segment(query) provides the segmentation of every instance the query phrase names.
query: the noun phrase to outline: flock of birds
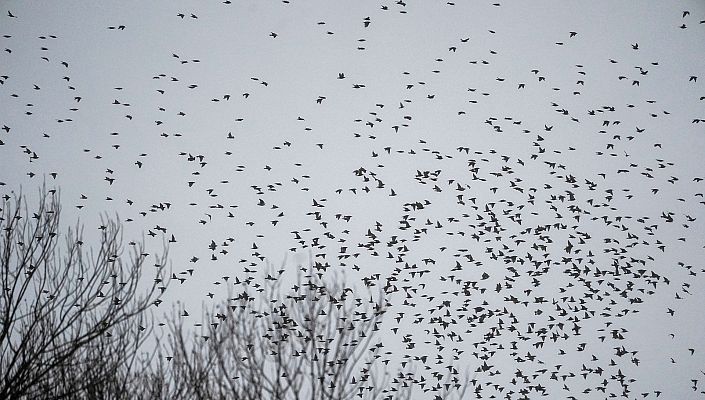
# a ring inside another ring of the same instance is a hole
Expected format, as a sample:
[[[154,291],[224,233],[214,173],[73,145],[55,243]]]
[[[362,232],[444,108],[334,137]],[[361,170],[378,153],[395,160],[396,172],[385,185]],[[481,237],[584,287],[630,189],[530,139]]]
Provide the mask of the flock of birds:
[[[233,18],[249,18],[247,7],[226,1],[162,10],[163,28],[118,18],[90,34],[112,49],[146,45],[148,60],[129,52],[114,55],[87,41],[74,49],[59,29],[45,33],[36,11],[7,10],[0,23],[0,190],[7,201],[10,191],[29,190],[45,181],[61,188],[66,213],[90,222],[103,212],[121,214],[130,233],[144,234],[150,247],[169,243],[174,279],[163,301],[179,300],[180,316],[199,327],[198,306],[225,300],[228,288],[255,287],[273,276],[260,273],[285,254],[289,263],[310,263],[319,275],[344,270],[356,290],[384,290],[391,305],[379,336],[386,366],[415,366],[415,373],[394,375],[393,381],[415,383],[418,398],[435,398],[442,377],[470,375],[467,398],[705,398],[704,319],[694,311],[703,299],[703,217],[705,185],[701,159],[705,96],[697,65],[671,77],[661,70],[681,70],[676,59],[661,59],[646,40],[582,43],[603,50],[577,64],[566,62],[582,55],[563,52],[590,35],[578,29],[534,39],[547,55],[528,67],[511,55],[518,49],[502,35],[506,25],[486,26],[466,15],[478,27],[473,33],[427,43],[409,43],[393,29],[417,11],[418,3],[401,2],[354,6],[355,10],[326,10],[337,23],[307,15],[296,28],[282,19],[301,5],[294,1],[266,4],[280,16],[257,22],[247,38],[259,47],[228,50],[263,63],[260,76],[214,50]],[[703,49],[705,9],[673,10],[680,22],[666,28],[672,41]],[[501,18],[508,2],[472,5]],[[133,42],[161,35],[162,28],[175,47]],[[461,5],[448,2],[424,6],[453,15]],[[184,37],[211,34],[208,38],[182,52]],[[293,40],[298,31],[312,34],[310,41]],[[386,53],[405,56],[401,62],[383,58]],[[393,40],[409,52],[387,48]],[[431,12],[429,23],[445,24]],[[373,76],[355,70],[381,69]],[[123,71],[110,71],[112,63],[122,65]],[[297,73],[314,81],[296,82]]]

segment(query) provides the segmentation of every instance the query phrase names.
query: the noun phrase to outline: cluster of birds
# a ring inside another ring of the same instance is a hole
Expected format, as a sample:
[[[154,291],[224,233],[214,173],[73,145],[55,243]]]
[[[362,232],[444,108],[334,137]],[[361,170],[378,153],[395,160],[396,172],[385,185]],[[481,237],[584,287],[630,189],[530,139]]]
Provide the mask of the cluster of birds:
[[[267,69],[253,76],[213,56],[186,56],[177,47],[181,33],[173,34],[174,48],[152,50],[161,71],[136,67],[127,80],[92,74],[63,52],[68,45],[60,31],[35,35],[41,24],[18,10],[8,10],[0,26],[1,171],[2,194],[46,180],[61,187],[65,202],[75,201],[75,213],[88,220],[104,211],[119,212],[132,232],[145,233],[149,244],[169,243],[175,279],[166,299],[197,298],[179,312],[180,318],[197,319],[199,303],[222,301],[231,286],[255,288],[287,274],[283,268],[277,277],[259,272],[282,256],[311,265],[318,275],[345,270],[352,286],[384,291],[391,305],[378,335],[385,365],[415,370],[396,374],[391,382],[416,386],[419,398],[439,396],[439,381],[450,376],[458,382],[469,372],[468,395],[478,398],[704,398],[704,343],[680,327],[702,296],[705,173],[697,161],[705,115],[689,114],[693,103],[702,108],[705,95],[696,70],[664,76],[677,60],[663,59],[644,41],[616,41],[617,52],[566,64],[575,55],[562,52],[590,36],[576,29],[540,45],[553,55],[530,68],[506,55],[516,51],[499,26],[428,45],[434,54],[415,53],[413,69],[389,62],[378,80],[356,71],[389,49],[380,49],[396,18],[412,18],[417,5],[400,1],[370,8],[359,6],[365,15],[349,25],[313,19],[305,30],[346,56],[345,71],[321,69],[302,94],[284,77],[293,73]],[[255,41],[283,59],[317,44],[292,40],[294,29],[268,21]],[[198,9],[163,12],[176,33],[219,32],[213,11],[198,3]],[[705,25],[705,12],[673,10],[682,22],[667,29],[674,41],[700,40]],[[144,26],[122,19],[102,28],[107,43]],[[510,3],[476,5],[500,14]],[[242,73],[217,82],[220,67]],[[217,5],[222,15],[239,6],[227,1]],[[679,93],[673,99],[658,86],[671,84]],[[285,1],[278,5],[286,14],[301,4]],[[452,14],[460,4],[431,5]],[[90,57],[110,59],[115,56],[93,49]],[[689,322],[702,332],[705,321]],[[213,321],[192,321],[196,327]]]

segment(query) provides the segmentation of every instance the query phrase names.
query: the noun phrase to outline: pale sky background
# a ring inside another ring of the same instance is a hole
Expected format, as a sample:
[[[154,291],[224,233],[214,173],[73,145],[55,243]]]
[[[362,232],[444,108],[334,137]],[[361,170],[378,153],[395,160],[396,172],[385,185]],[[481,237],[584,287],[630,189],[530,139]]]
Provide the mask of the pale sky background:
[[[448,364],[457,350],[465,351],[453,365],[473,372],[486,361],[491,370],[475,374],[483,399],[528,389],[528,398],[540,397],[530,386],[544,385],[550,398],[598,399],[623,394],[617,371],[627,376],[630,398],[696,399],[705,397],[705,353],[704,210],[705,176],[705,3],[698,1],[483,2],[405,1],[231,1],[90,2],[2,1],[0,12],[0,126],[0,192],[34,195],[43,180],[61,189],[64,223],[80,218],[89,234],[103,213],[118,214],[126,223],[125,241],[145,237],[148,249],[157,252],[164,238],[155,226],[167,228],[173,272],[189,279],[171,285],[158,316],[178,300],[196,316],[200,308],[226,299],[222,276],[245,277],[244,267],[263,271],[266,261],[293,269],[312,253],[349,277],[350,284],[362,289],[364,278],[379,274],[379,286],[401,267],[380,339],[396,361],[406,353],[435,359],[426,375]],[[445,300],[456,323],[445,330],[434,319]],[[443,350],[434,345],[433,331],[459,334],[463,342],[442,336]],[[546,272],[532,277],[533,261],[549,260]],[[573,264],[591,270],[579,278],[564,273]],[[492,223],[492,210],[502,231],[487,233],[481,223]],[[535,234],[535,227],[558,223],[567,227]],[[614,259],[633,272],[612,275]],[[405,203],[430,201],[422,210],[405,210]],[[402,335],[411,334],[417,346],[409,351],[402,342]],[[381,242],[366,249],[368,228]],[[474,325],[466,317],[496,311]],[[541,328],[548,330],[543,347],[535,347]],[[403,286],[417,290],[406,306]],[[531,379],[512,382],[518,367]],[[429,273],[412,275],[404,263]],[[598,291],[590,300],[585,281]],[[219,245],[215,254],[208,247],[213,239]],[[218,253],[229,238],[228,254]],[[512,295],[529,306],[507,301]],[[502,334],[484,340],[494,328]],[[464,283],[477,288],[463,294]],[[596,277],[595,269],[611,273]]]

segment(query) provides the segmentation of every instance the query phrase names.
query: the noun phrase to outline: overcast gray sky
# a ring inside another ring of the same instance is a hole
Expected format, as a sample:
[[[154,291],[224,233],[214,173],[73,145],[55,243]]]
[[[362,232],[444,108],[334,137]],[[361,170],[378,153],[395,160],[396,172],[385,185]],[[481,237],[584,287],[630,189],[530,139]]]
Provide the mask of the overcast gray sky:
[[[363,279],[379,273],[378,286],[395,273],[398,291],[389,294],[393,305],[380,338],[396,362],[405,354],[434,358],[431,371],[451,363],[473,372],[485,362],[492,368],[476,374],[483,399],[528,390],[529,399],[540,396],[530,386],[546,386],[550,398],[604,398],[625,393],[615,377],[620,371],[629,378],[627,398],[705,398],[704,238],[705,146],[705,3],[697,1],[486,2],[402,1],[235,1],[2,2],[0,18],[0,192],[34,194],[43,181],[61,189],[64,223],[80,218],[90,233],[102,213],[117,214],[126,222],[126,239],[146,237],[148,249],[158,250],[163,240],[156,226],[167,228],[173,270],[177,275],[193,267],[193,276],[169,289],[164,312],[176,300],[195,310],[226,298],[221,276],[245,276],[244,267],[263,270],[265,261],[291,269],[313,256],[330,264],[329,271],[344,270],[353,286],[363,288]],[[445,329],[434,317],[446,315],[456,323]],[[408,333],[418,345],[409,351],[401,341]],[[511,382],[518,368],[531,379]],[[368,245],[370,229],[380,242]]]

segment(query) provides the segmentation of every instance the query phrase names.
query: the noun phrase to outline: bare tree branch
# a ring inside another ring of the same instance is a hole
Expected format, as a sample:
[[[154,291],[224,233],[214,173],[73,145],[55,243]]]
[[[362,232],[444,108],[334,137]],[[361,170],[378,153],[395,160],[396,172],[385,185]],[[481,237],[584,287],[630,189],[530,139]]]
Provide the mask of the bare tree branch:
[[[60,399],[65,398],[118,398],[126,386],[126,375],[132,371],[138,350],[151,330],[145,313],[161,293],[160,288],[164,288],[161,275],[164,270],[167,251],[155,259],[155,278],[145,290],[141,290],[147,256],[141,243],[132,246],[127,256],[123,256],[121,224],[116,219],[102,218],[98,233],[97,250],[84,250],[83,228],[79,225],[61,235],[59,219],[61,210],[58,191],[41,188],[39,205],[31,211],[21,193],[13,199],[5,201],[0,210],[0,285],[2,292],[0,299],[0,398]],[[61,238],[67,243],[65,249],[58,245]]]
[[[174,357],[169,366],[177,378],[166,384],[172,386],[171,393],[196,398],[206,395],[211,398],[236,399],[257,399],[261,398],[331,400],[378,398],[386,382],[386,378],[377,376],[379,369],[375,367],[380,346],[371,346],[387,306],[383,292],[377,297],[356,297],[353,290],[344,285],[344,276],[336,275],[326,281],[321,274],[311,274],[311,269],[303,268],[297,276],[296,283],[287,289],[282,288],[281,270],[277,273],[268,270],[263,284],[253,284],[251,280],[240,282],[242,292],[231,295],[229,301],[204,314],[205,320],[212,322],[201,335],[194,334],[188,339],[181,319],[174,313],[170,323],[170,351]],[[180,382],[188,382],[185,388],[180,387]],[[402,392],[406,397],[411,392]]]

